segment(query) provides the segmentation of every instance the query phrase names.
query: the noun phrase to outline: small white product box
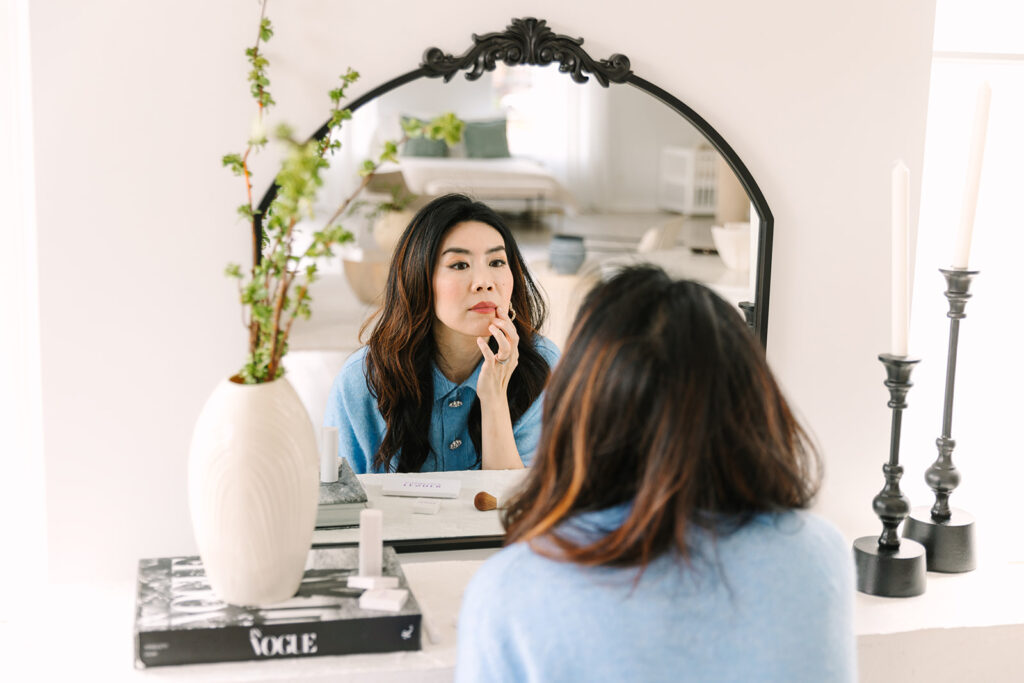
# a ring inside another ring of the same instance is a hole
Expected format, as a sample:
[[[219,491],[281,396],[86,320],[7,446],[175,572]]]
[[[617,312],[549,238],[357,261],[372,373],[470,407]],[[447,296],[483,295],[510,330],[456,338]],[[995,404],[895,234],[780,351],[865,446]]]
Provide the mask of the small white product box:
[[[359,605],[361,609],[397,612],[402,609],[408,597],[408,590],[404,589],[376,589],[374,590],[368,590],[361,595],[359,599]]]
[[[420,479],[400,477],[394,477],[385,479],[382,488],[382,494],[388,496],[400,496],[442,498],[458,498],[461,488],[461,481],[457,479],[430,479],[424,478]]]
[[[430,500],[426,499],[419,499],[414,502],[413,507],[413,513],[429,515],[437,514],[440,509],[441,501],[434,499]]]
[[[348,577],[347,585],[352,588],[361,588],[367,590],[374,590],[398,588],[398,578],[394,576],[360,576],[354,575]]]

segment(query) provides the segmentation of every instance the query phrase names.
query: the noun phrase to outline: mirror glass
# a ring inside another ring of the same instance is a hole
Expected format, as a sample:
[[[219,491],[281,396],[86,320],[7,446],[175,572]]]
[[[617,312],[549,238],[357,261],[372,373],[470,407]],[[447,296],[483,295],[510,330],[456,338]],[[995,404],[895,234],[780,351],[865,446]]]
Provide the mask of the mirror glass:
[[[695,127],[666,105],[640,89],[621,84],[576,83],[554,66],[499,66],[472,82],[460,74],[447,84],[440,78],[419,78],[362,105],[336,134],[343,146],[333,154],[315,210],[316,217],[299,227],[300,237],[320,228],[361,181],[358,169],[364,160],[378,155],[384,141],[401,138],[401,117],[427,119],[449,111],[468,123],[462,143],[452,146],[420,140],[404,145],[397,164],[387,163],[360,197],[367,203],[341,221],[357,238],[338,250],[335,258],[318,261],[321,280],[313,287],[313,317],[294,326],[286,365],[317,426],[331,381],[344,358],[359,346],[358,328],[373,311],[385,278],[391,245],[417,207],[445,192],[462,191],[496,208],[508,220],[532,275],[547,295],[550,316],[543,333],[562,347],[582,295],[598,279],[624,264],[647,261],[657,264],[676,277],[701,280],[735,305],[755,298],[758,227],[756,213],[735,174]],[[397,192],[406,210],[372,215],[376,204],[391,200]],[[573,258],[561,252],[578,248],[581,240],[585,258],[575,271]]]
[[[494,207],[508,221],[532,276],[546,294],[550,317],[543,333],[562,347],[582,296],[597,281],[625,263],[653,262],[675,277],[701,280],[735,305],[755,299],[759,219],[735,174],[697,129],[675,111],[643,90],[624,84],[577,83],[554,67],[500,65],[474,82],[459,74],[450,82],[432,78],[414,80],[362,105],[336,135],[343,145],[333,156],[311,220],[298,226],[298,241],[320,228],[361,181],[358,170],[364,160],[378,155],[384,141],[401,138],[401,117],[428,119],[448,111],[468,123],[463,142],[451,147],[416,142],[403,147],[397,164],[387,163],[360,197],[367,204],[341,221],[356,237],[332,258],[318,261],[320,279],[313,287],[312,319],[295,322],[285,362],[289,376],[319,432],[329,388],[348,355],[360,346],[359,329],[374,310],[386,276],[391,246],[415,210],[435,196],[449,192],[464,192]],[[409,205],[402,211],[372,213],[376,205],[396,195]],[[566,243],[577,249],[582,242],[582,264],[565,258]],[[352,541],[339,531],[319,542]],[[465,528],[470,536],[501,531]],[[488,484],[500,489],[505,480]]]

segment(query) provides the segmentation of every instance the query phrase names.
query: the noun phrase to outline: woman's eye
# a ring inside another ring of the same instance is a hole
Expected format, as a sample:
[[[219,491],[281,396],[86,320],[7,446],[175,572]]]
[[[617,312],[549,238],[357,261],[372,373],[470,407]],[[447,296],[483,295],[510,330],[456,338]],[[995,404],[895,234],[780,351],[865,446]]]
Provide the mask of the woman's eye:
[[[503,259],[494,259],[488,264],[492,267],[503,267],[506,265],[506,261]]]
[[[459,262],[450,263],[448,267],[454,270],[463,270],[468,268],[468,264],[461,261]]]

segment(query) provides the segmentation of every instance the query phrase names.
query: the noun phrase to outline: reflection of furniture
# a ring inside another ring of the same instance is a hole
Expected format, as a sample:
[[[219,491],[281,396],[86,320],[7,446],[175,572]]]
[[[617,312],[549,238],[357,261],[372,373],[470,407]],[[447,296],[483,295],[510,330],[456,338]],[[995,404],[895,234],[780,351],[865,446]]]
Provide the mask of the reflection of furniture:
[[[451,192],[462,192],[482,200],[514,199],[527,201],[532,211],[539,210],[533,203],[555,202],[575,210],[575,201],[568,191],[542,164],[523,158],[495,158],[485,159],[401,157],[399,164],[407,188],[416,195],[437,196]]]
[[[473,498],[479,491],[486,491],[498,498],[499,506],[504,504],[525,476],[526,470],[473,470],[406,474],[369,474],[357,475],[366,489],[369,507],[382,510],[384,518],[384,542],[395,547],[401,553],[440,550],[453,550],[500,547],[504,534],[496,510],[481,512],[474,507]],[[455,499],[439,499],[440,511],[432,516],[412,512],[416,498],[381,495],[384,480],[396,478],[456,479],[462,482],[460,496]],[[315,530],[313,540],[315,547],[358,542],[358,528]]]
[[[548,305],[548,319],[541,331],[564,352],[566,340],[579,307],[587,293],[596,284],[624,266],[648,263],[661,267],[672,277],[678,279],[693,279],[701,282],[738,308],[739,301],[753,301],[753,290],[748,272],[727,269],[717,254],[694,254],[688,246],[674,247],[682,224],[671,221],[646,232],[636,252],[602,253],[591,252],[587,260],[577,273],[570,275],[558,275],[550,267],[546,259],[531,260],[528,265],[532,276],[545,295]]]
[[[555,273],[546,259],[529,262],[529,269],[532,277],[541,289],[548,304],[548,316],[541,332],[564,352],[566,341],[577,311],[587,292],[600,281],[600,274],[594,261],[585,261],[577,273],[566,275]]]
[[[381,302],[387,279],[388,271],[390,264],[390,256],[384,252],[377,252],[366,250],[351,250],[351,252],[342,255],[342,263],[346,279],[359,301],[365,304],[377,304]]]
[[[716,210],[716,164],[717,152],[710,148],[690,148],[667,146],[661,150],[657,198],[659,208],[678,212],[687,215],[714,215]]]
[[[700,282],[737,307],[740,301],[753,301],[754,295],[748,272],[727,269],[717,254],[695,254],[687,247],[683,247],[636,254],[631,254],[605,259],[601,265],[603,273],[607,276],[619,267],[641,263],[649,263],[661,267],[674,279],[692,279]]]

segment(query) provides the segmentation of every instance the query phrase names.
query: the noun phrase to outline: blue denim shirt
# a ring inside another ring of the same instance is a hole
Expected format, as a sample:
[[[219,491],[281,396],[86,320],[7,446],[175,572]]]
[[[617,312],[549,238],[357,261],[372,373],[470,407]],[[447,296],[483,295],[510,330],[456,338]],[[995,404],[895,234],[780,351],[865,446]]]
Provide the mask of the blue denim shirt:
[[[386,425],[377,403],[366,382],[364,366],[367,347],[362,347],[350,356],[334,381],[327,402],[324,425],[338,427],[339,435],[338,455],[347,459],[356,473],[379,472],[383,470],[373,467],[373,459],[385,435]],[[467,379],[458,386],[447,379],[435,364],[433,368],[434,395],[429,438],[431,451],[420,471],[446,471],[479,468],[478,456],[468,432],[468,418],[476,393],[475,389],[482,362]],[[513,426],[515,441],[524,465],[529,465],[540,437],[542,393]],[[559,358],[559,350],[552,342],[537,335],[535,347],[552,368]],[[398,466],[396,457],[391,463],[392,472]]]

